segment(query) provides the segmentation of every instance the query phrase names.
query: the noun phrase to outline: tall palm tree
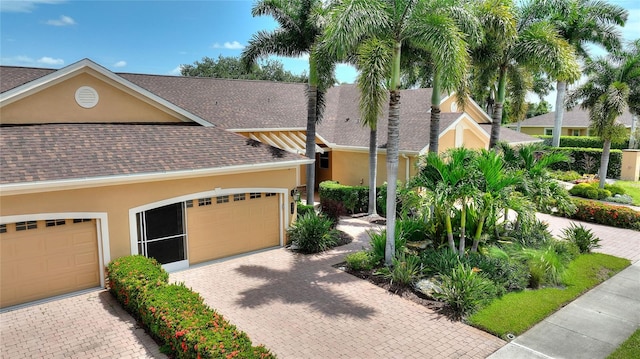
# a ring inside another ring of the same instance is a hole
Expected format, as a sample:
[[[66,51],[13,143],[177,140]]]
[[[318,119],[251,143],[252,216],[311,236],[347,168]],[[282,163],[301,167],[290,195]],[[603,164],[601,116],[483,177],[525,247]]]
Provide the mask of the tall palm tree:
[[[484,22],[485,37],[482,45],[474,50],[474,62],[478,72],[477,79],[490,82],[480,85],[484,88],[492,88],[495,81],[495,101],[493,105],[492,121],[493,121],[490,140],[490,148],[494,148],[499,140],[503,109],[509,78],[515,79],[522,78],[523,71],[537,72],[542,70],[553,78],[567,80],[574,80],[579,76],[578,67],[575,55],[570,45],[560,37],[554,26],[548,21],[540,20],[537,16],[541,2],[529,1],[516,6],[513,0],[505,0],[502,5],[513,12],[517,21],[513,34],[505,33],[500,27],[490,22]],[[524,95],[527,91],[520,91],[522,99],[518,98],[518,102],[524,103]]]
[[[624,26],[629,12],[621,6],[598,0],[560,0],[554,4],[554,11],[552,17],[553,22],[560,32],[560,36],[566,40],[575,50],[578,55],[583,61],[590,57],[586,45],[590,43],[603,46],[610,52],[620,47],[620,34],[616,26]],[[559,147],[561,130],[565,104],[564,104],[567,82],[559,78],[556,85],[557,93],[555,108],[555,117],[552,141],[552,146]]]
[[[247,46],[243,51],[241,58],[247,67],[253,66],[258,58],[273,55],[292,57],[298,57],[305,54],[309,54],[309,77],[307,91],[307,100],[306,149],[305,156],[315,160],[316,136],[316,124],[321,120],[324,101],[324,94],[329,87],[333,85],[333,63],[328,56],[317,56],[313,50],[322,32],[328,8],[323,0],[259,0],[252,9],[252,16],[270,15],[278,22],[279,27],[272,32],[260,31],[253,35]],[[314,200],[315,180],[315,164],[306,165],[306,178],[307,203],[313,204]]]
[[[570,105],[575,104],[578,100],[582,100],[581,108],[589,110],[590,128],[597,136],[602,138],[604,143],[599,172],[600,188],[604,188],[609,160],[611,143],[623,141],[626,136],[626,131],[623,125],[615,121],[627,109],[636,114],[640,109],[640,38],[632,43],[623,51],[615,52],[606,57],[587,62],[585,72],[588,76],[588,81],[568,95]]]
[[[441,69],[443,83],[456,84],[462,82],[469,61],[463,35],[453,20],[432,11],[438,6],[455,0],[346,0],[337,4],[327,25],[325,41],[331,52],[343,57],[364,40],[375,37],[390,44],[387,55],[390,59],[391,65],[389,83],[389,118],[387,140],[387,236],[385,252],[385,263],[390,266],[395,253],[395,220],[399,141],[400,99],[400,64],[403,42],[410,42],[415,48],[423,48],[429,51],[435,64]]]
[[[357,85],[360,91],[360,101],[359,105],[361,114],[361,121],[363,125],[368,126],[370,130],[369,149],[369,194],[368,215],[373,216],[377,215],[376,203],[377,169],[377,119],[383,115],[383,108],[387,94],[386,84],[389,78],[391,67],[389,53],[391,53],[389,43],[374,37],[366,40],[357,49],[356,61],[356,66],[359,71],[357,79]]]

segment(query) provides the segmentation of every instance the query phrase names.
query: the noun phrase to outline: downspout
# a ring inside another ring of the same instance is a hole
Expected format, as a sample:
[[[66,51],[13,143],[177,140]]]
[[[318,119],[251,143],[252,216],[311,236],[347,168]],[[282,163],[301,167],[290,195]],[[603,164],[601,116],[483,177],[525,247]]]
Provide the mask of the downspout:
[[[408,183],[410,178],[410,157],[409,157],[405,154],[401,154],[402,158],[404,158],[406,163],[405,167],[405,183]]]

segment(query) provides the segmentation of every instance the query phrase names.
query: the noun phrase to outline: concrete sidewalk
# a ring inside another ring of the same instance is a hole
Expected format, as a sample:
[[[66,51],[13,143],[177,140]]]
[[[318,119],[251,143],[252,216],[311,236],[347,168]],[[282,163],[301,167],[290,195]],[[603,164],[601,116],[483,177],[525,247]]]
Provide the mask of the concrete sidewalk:
[[[555,236],[559,236],[562,229],[568,227],[571,222],[579,223],[591,229],[601,240],[602,247],[596,251],[630,259],[634,264],[575,300],[515,339],[489,357],[493,359],[514,359],[571,358],[598,359],[606,357],[640,327],[640,232],[573,221],[563,218],[537,214],[539,218],[549,223],[549,228]]]

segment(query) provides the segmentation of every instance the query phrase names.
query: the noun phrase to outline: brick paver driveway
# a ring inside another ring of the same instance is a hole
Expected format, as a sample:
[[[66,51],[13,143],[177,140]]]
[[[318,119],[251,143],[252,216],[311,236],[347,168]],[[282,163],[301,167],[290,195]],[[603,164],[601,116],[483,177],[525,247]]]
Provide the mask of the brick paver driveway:
[[[248,334],[256,344],[262,343],[281,358],[484,358],[505,344],[503,340],[458,322],[453,322],[430,310],[394,295],[374,285],[331,267],[331,265],[341,262],[345,254],[362,248],[369,241],[365,231],[371,227],[368,223],[355,219],[345,219],[341,228],[357,238],[354,242],[321,255],[298,255],[283,249],[271,250],[171,274],[171,280],[184,282],[202,295],[207,303]]]
[[[137,327],[132,317],[126,313],[108,292],[99,290],[63,299],[17,309],[0,314],[0,358],[120,358],[165,358],[154,341],[141,329]]]

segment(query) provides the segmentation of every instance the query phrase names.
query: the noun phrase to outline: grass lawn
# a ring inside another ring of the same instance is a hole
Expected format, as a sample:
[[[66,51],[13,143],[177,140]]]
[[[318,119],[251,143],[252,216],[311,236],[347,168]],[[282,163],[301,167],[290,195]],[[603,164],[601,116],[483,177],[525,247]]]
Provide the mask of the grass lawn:
[[[468,320],[471,325],[503,338],[509,333],[519,335],[583,293],[619,272],[630,264],[629,260],[599,253],[579,255],[575,260],[570,263],[565,273],[563,280],[566,288],[545,288],[537,290],[527,290],[509,293],[493,301],[486,307],[473,314]]]
[[[633,202],[635,206],[640,206],[640,181],[616,181],[615,184],[618,185],[624,189],[626,193],[627,194],[633,198]]]
[[[607,359],[619,359],[636,358],[640,358],[640,328],[629,338],[616,349],[612,354],[607,357]]]

